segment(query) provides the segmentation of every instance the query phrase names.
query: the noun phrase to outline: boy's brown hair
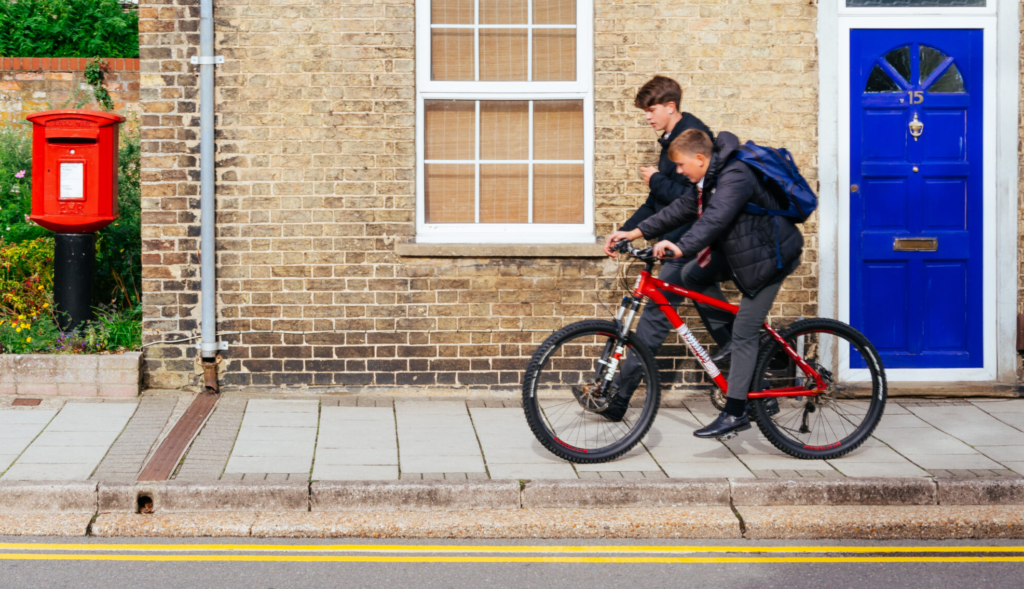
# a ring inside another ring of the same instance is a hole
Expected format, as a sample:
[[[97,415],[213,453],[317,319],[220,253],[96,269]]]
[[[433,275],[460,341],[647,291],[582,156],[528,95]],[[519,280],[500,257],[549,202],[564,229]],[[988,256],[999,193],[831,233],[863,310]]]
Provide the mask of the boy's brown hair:
[[[672,141],[669,147],[668,152],[670,157],[676,157],[679,155],[690,155],[701,154],[708,158],[712,157],[713,149],[713,144],[711,138],[704,132],[698,129],[687,129]]]
[[[655,76],[641,87],[636,96],[634,102],[634,106],[640,109],[644,110],[658,104],[666,104],[670,102],[674,103],[675,107],[680,110],[681,93],[681,89],[678,83],[674,80],[670,78],[662,76]]]

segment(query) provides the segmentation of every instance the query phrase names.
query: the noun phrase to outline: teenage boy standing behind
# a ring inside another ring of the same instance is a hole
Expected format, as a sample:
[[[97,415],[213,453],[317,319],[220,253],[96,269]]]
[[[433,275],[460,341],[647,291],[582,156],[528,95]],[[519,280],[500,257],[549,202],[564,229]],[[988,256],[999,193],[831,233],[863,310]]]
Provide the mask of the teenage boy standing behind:
[[[619,231],[633,231],[644,221],[660,212],[693,188],[693,183],[685,176],[678,173],[676,164],[669,158],[668,150],[672,140],[688,129],[697,129],[712,137],[712,132],[705,124],[692,114],[680,111],[681,89],[677,82],[665,76],[656,76],[641,87],[634,100],[634,106],[644,111],[645,118],[654,130],[662,134],[658,140],[661,150],[657,167],[640,167],[640,173],[650,188],[650,195]],[[639,361],[628,355],[616,383],[617,395],[603,415],[614,422],[620,420],[628,407],[628,402],[639,383],[641,376]],[[656,308],[645,308],[635,332],[655,356],[672,328],[665,315]],[[698,310],[704,323],[721,349],[728,345],[734,317],[730,314],[698,305]],[[660,279],[680,286],[684,266],[693,256],[683,259],[664,261],[659,275]],[[693,222],[674,227],[657,238],[675,243],[680,240]],[[675,307],[682,302],[682,297],[666,292],[667,300]],[[605,252],[614,257],[610,248],[613,244],[610,238],[605,245]],[[720,353],[713,359],[717,363],[723,360]]]

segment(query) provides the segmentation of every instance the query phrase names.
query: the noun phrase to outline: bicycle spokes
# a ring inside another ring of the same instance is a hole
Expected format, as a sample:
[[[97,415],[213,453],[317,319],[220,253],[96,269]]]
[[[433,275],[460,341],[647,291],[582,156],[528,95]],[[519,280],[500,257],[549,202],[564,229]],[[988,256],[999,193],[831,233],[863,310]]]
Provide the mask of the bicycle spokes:
[[[806,390],[808,394],[773,398],[778,402],[778,412],[757,411],[759,420],[765,422],[762,428],[769,437],[777,435],[780,448],[789,451],[829,451],[862,442],[880,418],[881,406],[873,408],[874,393],[877,388],[874,375],[868,374],[864,385],[841,385],[835,377],[840,361],[859,358],[867,362],[871,360],[870,345],[853,329],[850,334],[839,328],[826,330],[812,328],[795,329],[784,338],[793,350],[800,350],[802,359],[820,376],[821,389],[799,366],[800,362],[775,342],[770,353],[759,362],[763,368],[759,389],[772,391],[787,390],[795,391]],[[760,399],[755,403],[764,404],[766,400]]]
[[[647,398],[647,380],[642,360],[628,344],[623,345],[615,335],[608,333],[580,333],[567,338],[551,351],[539,370],[535,401],[545,428],[549,431],[555,442],[568,449],[586,453],[595,452],[615,445],[630,435],[644,410]],[[627,403],[625,395],[632,391]]]

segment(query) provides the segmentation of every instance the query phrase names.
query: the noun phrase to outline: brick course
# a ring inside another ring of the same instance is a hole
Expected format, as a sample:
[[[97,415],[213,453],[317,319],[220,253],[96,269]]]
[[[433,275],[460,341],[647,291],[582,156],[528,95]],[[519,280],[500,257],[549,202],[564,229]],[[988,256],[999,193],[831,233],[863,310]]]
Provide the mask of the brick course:
[[[413,385],[516,388],[528,356],[549,333],[571,321],[607,316],[598,301],[617,303],[616,266],[608,260],[540,258],[413,258],[396,256],[394,244],[414,236],[414,4],[413,0],[297,1],[282,5],[233,0],[216,3],[216,53],[227,59],[217,70],[218,329],[222,332],[276,331],[223,336],[232,342],[221,376],[226,386],[328,386],[336,388]],[[683,106],[716,130],[730,130],[746,140],[789,148],[813,186],[817,181],[817,76],[816,4],[807,0],[652,0],[644,5],[625,0],[595,0],[595,233],[606,236],[648,196],[636,168],[657,161],[655,137],[631,102],[636,89],[656,72],[676,78],[683,87]],[[198,48],[198,0],[143,0],[140,7],[143,150],[144,328],[146,342],[187,338],[198,329],[198,69],[187,62]],[[817,313],[817,220],[803,224],[806,243],[803,265],[785,283],[771,316],[780,324]],[[149,386],[174,387],[196,383],[193,346],[180,344],[149,346],[146,359]],[[688,386],[707,382],[697,363],[673,337],[663,349],[664,380]]]
[[[92,89],[85,80],[83,72],[89,60],[82,58],[36,58],[0,57],[0,123],[23,120],[26,115],[53,108],[70,108],[81,100],[86,102],[81,107],[99,109],[93,99]],[[106,60],[104,86],[110,94],[118,112],[137,111],[139,99],[139,59],[110,58]]]
[[[605,315],[596,296],[613,306],[616,265],[603,259],[401,258],[393,254],[394,243],[414,236],[414,13],[412,0],[263,5],[237,0],[216,5],[217,53],[227,59],[217,70],[218,330],[278,332],[224,336],[233,342],[221,375],[228,386],[455,386],[515,388],[529,355],[547,335],[568,322]],[[605,235],[647,197],[635,168],[656,161],[655,138],[630,103],[637,87],[656,72],[676,77],[684,87],[684,106],[716,129],[730,129],[744,138],[789,146],[811,179],[815,178],[816,55],[815,8],[802,0],[779,0],[751,5],[741,2],[664,1],[647,5],[601,0],[595,4],[596,124],[596,234]],[[198,49],[198,1],[144,1],[140,8],[143,138],[145,339],[150,342],[191,336],[198,325],[198,140],[197,69],[187,61]],[[784,320],[816,313],[815,223],[810,222],[805,266],[788,281],[773,316]],[[146,364],[150,386],[179,386],[195,383],[194,348],[183,344],[148,347]],[[698,364],[678,342],[664,348],[676,382],[703,383]]]

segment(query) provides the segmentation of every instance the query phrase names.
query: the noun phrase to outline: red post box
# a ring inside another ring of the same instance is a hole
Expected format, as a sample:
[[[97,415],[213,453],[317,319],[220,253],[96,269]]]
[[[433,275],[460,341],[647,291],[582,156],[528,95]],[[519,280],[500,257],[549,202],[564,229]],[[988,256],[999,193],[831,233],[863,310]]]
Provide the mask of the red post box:
[[[118,218],[118,128],[125,118],[114,113],[74,109],[39,112],[26,117],[33,125],[32,221],[56,233],[91,233],[103,228]]]

